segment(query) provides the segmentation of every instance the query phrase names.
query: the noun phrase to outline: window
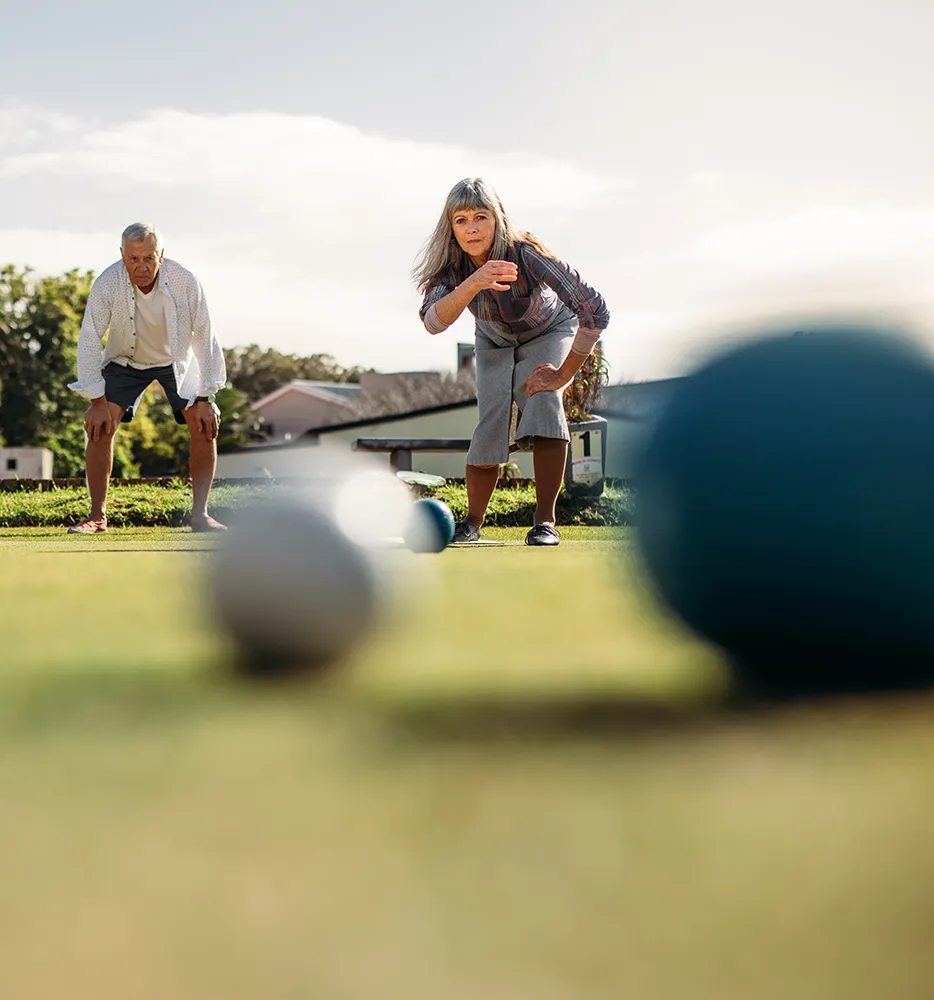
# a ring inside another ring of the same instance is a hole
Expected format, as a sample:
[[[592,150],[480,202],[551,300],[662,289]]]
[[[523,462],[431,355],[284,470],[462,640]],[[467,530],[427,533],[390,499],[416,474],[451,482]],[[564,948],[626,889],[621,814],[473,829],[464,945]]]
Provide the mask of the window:
[[[17,458],[6,458],[6,471],[15,471],[17,468]]]

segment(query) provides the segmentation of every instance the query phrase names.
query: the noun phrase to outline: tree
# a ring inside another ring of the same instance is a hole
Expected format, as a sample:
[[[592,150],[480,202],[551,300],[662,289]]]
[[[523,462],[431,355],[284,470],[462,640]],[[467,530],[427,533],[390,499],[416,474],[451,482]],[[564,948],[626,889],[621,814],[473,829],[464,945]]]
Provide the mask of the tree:
[[[363,370],[359,368],[345,369],[338,365],[330,355],[318,354],[302,357],[293,354],[285,355],[273,349],[264,349],[255,344],[225,350],[224,354],[230,386],[242,392],[249,401],[255,401],[295,379],[305,379],[314,381],[357,382]]]
[[[31,269],[8,265],[0,270],[0,435],[9,446],[48,447],[55,456],[55,475],[63,477],[84,475],[83,415],[88,401],[66,387],[75,380],[77,341],[93,273],[73,270],[63,275],[35,278]],[[114,468],[132,473],[133,459],[127,448],[117,448]]]
[[[157,382],[145,392],[130,423],[121,425],[115,441],[125,443],[131,455],[136,470],[135,475],[143,477],[166,477],[187,475],[187,456],[189,448],[187,426],[176,423],[167,399]]]
[[[134,414],[134,420],[119,431],[117,440],[125,439],[138,475],[143,477],[188,476],[189,470],[190,440],[187,425],[177,424],[162,389],[156,384],[147,391]],[[257,430],[260,424],[259,417],[252,410],[244,394],[235,389],[228,387],[217,391],[216,402],[220,412],[220,424],[217,444],[220,452],[235,449],[262,437]]]
[[[74,379],[77,336],[92,276],[73,271],[60,278],[33,279],[31,269],[20,270],[8,265],[0,271],[0,321],[3,327],[3,341],[0,350],[0,431],[11,446],[31,446],[40,444],[40,438],[75,418],[80,408],[80,399],[66,387]]]
[[[216,394],[216,402],[221,412],[218,442],[218,449],[221,453],[233,450],[248,444],[265,439],[261,429],[261,417],[251,409],[250,402],[245,393],[229,385]]]

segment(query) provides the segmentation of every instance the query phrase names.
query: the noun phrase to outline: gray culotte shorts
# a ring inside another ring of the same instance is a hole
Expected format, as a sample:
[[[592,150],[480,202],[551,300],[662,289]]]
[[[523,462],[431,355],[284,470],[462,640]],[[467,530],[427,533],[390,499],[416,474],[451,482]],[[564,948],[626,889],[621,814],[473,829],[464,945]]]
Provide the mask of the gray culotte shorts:
[[[520,411],[515,435],[516,444],[524,448],[533,436],[569,440],[561,391],[543,391],[526,398],[525,381],[537,365],[547,362],[558,368],[568,355],[577,329],[577,317],[570,317],[556,323],[544,332],[522,344],[510,344],[493,331],[486,333],[478,327],[476,335],[476,380],[478,404],[478,421],[466,459],[467,465],[493,465],[509,461],[509,434],[513,400]]]

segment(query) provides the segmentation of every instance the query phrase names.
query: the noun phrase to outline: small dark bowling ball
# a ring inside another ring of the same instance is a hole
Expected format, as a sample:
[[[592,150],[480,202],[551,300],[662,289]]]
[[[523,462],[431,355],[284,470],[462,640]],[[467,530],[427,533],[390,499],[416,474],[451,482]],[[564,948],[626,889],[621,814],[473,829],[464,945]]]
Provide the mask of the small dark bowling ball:
[[[785,330],[752,340],[715,359],[687,378],[660,418],[641,456],[636,492],[638,536],[644,562],[662,598],[693,630],[726,650],[741,687],[775,697],[924,687],[934,683],[934,364],[922,350],[894,331],[856,326],[812,330],[803,336]]]

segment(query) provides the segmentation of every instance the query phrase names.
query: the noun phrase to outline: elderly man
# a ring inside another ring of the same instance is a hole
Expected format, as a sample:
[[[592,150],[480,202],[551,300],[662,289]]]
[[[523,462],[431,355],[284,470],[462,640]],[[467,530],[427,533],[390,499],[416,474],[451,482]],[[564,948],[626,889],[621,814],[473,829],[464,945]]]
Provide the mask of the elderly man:
[[[92,400],[85,414],[87,476],[91,502],[90,517],[69,529],[70,533],[90,534],[107,531],[106,502],[113,461],[113,443],[118,424],[130,421],[145,389],[157,380],[165,391],[177,422],[187,424],[191,439],[190,468],[193,492],[192,531],[225,531],[225,527],[208,515],[207,504],[216,466],[216,443],[219,413],[213,394],[227,383],[223,352],[212,331],[206,300],[197,278],[172,259],[165,259],[161,234],[149,224],[134,223],[122,233],[121,260],[103,270],[91,287],[78,341],[78,381],[68,387]],[[100,349],[109,328],[105,348]]]

